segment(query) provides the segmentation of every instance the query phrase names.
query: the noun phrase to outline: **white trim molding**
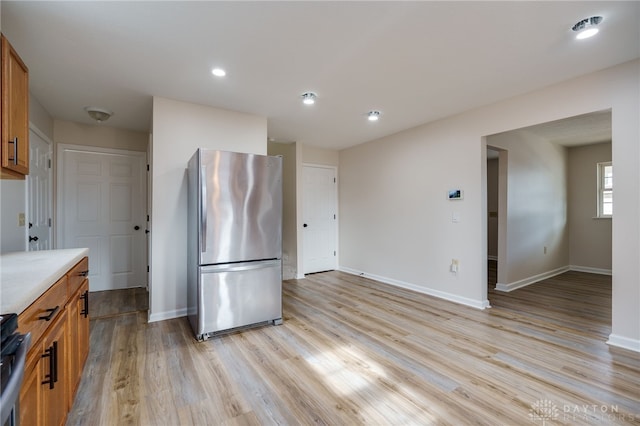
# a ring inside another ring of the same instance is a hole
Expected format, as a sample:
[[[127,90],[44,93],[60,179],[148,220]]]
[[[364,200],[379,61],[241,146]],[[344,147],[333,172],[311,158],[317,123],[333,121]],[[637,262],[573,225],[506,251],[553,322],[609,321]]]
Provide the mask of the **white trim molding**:
[[[610,269],[597,268],[582,266],[574,265],[570,265],[569,267],[571,271],[583,272],[588,273],[604,275],[608,275],[611,276],[612,274],[612,270]]]
[[[559,268],[536,275],[516,281],[512,283],[506,284],[501,283],[497,283],[495,289],[499,291],[508,292],[530,285],[535,283],[561,274],[570,270],[570,266],[565,266]]]
[[[179,309],[168,311],[157,313],[150,314],[148,317],[148,321],[149,323],[161,321],[183,317],[187,317],[187,307]]]
[[[427,288],[410,283],[390,278],[355,270],[349,267],[339,266],[339,271],[366,278],[372,279],[379,282],[406,289],[431,296],[478,309],[483,309],[491,307],[488,300],[476,300],[437,290]]]
[[[610,334],[607,343],[608,345],[625,349],[637,352],[640,352],[640,340],[628,338],[620,335]]]

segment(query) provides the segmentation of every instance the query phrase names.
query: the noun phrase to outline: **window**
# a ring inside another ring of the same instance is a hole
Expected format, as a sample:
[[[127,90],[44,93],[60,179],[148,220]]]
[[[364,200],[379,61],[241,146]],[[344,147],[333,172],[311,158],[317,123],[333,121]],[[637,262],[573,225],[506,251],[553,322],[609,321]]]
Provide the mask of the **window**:
[[[613,207],[613,170],[611,162],[603,162],[597,164],[598,186],[598,208],[597,217],[602,218],[608,218],[612,217]]]

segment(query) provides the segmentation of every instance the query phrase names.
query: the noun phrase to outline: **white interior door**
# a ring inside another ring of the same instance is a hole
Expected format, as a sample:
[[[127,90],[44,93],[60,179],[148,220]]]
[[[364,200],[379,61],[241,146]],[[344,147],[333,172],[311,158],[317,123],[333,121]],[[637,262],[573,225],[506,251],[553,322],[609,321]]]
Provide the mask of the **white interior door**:
[[[58,154],[59,162],[59,200],[60,248],[89,247],[90,291],[97,291],[146,286],[146,168],[145,153],[64,145],[60,145]]]
[[[303,168],[303,269],[305,274],[336,269],[337,264],[336,257],[337,249],[336,245],[337,221],[337,192],[336,169],[332,167],[326,167],[306,165]]]
[[[34,131],[30,129],[29,158],[29,174],[27,178],[27,212],[28,240],[27,246],[29,251],[42,250],[48,250],[52,248],[52,177],[51,168],[52,146]]]

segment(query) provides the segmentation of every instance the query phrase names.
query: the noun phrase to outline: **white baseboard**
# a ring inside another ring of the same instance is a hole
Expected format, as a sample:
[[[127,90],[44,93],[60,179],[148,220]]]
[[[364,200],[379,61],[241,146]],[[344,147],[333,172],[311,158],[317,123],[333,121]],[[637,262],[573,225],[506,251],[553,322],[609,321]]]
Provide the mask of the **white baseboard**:
[[[161,321],[171,319],[183,317],[187,316],[187,308],[183,308],[175,310],[157,313],[153,313],[149,315],[148,323]]]
[[[582,266],[574,265],[570,265],[569,267],[571,271],[583,272],[603,275],[607,275],[611,276],[612,274],[612,270],[610,269],[595,268],[591,267]]]
[[[362,271],[358,271],[348,267],[339,266],[338,270],[346,273],[371,279],[387,284],[407,289],[431,296],[479,309],[490,308],[489,300],[479,301],[459,296],[454,294],[426,288],[402,281],[367,273]]]
[[[611,334],[610,334],[607,343],[611,346],[619,347],[625,349],[632,350],[630,351],[640,352],[640,340],[628,338],[627,337]]]
[[[560,268],[559,268],[523,279],[510,283],[506,284],[502,283],[497,283],[495,289],[499,291],[509,292],[518,289],[552,277],[561,274],[570,270],[569,266],[565,266]]]

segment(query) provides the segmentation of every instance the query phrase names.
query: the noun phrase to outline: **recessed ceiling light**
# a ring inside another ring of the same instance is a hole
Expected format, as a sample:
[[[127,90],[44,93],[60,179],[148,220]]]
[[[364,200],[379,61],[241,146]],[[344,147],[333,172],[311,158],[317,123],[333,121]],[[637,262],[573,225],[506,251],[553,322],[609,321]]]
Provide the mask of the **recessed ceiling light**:
[[[218,77],[222,77],[226,76],[226,72],[224,69],[220,68],[213,68],[212,71],[211,71],[214,76]]]
[[[314,104],[317,97],[317,95],[315,93],[311,92],[306,92],[301,95],[301,96],[303,100],[303,103],[307,105],[311,105]]]
[[[367,116],[369,121],[375,121],[379,120],[380,114],[381,114],[380,111],[373,110],[373,111],[368,112]]]
[[[579,40],[589,38],[593,36],[599,32],[598,25],[603,19],[601,16],[595,16],[588,18],[584,19],[575,24],[572,28],[572,30],[577,33],[575,38]]]

